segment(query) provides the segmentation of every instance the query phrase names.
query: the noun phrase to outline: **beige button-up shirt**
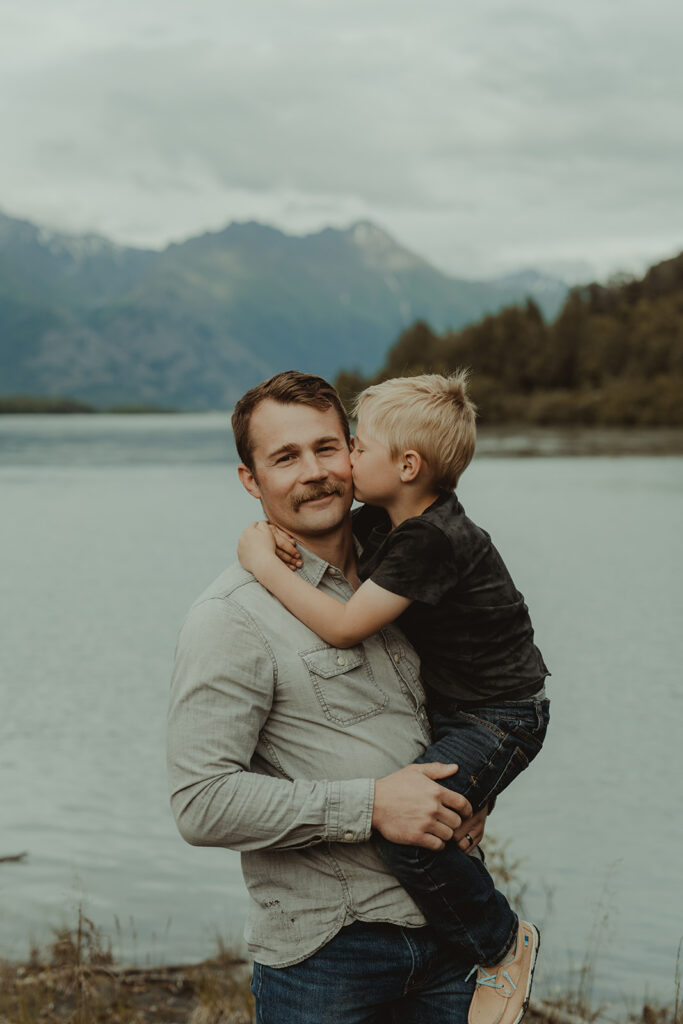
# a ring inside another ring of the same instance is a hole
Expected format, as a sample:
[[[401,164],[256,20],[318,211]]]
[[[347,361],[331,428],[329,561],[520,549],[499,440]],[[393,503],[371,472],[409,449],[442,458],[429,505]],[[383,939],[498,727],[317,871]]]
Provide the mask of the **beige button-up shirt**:
[[[413,761],[430,741],[417,655],[398,629],[390,627],[349,650],[334,650],[295,618],[238,564],[225,571],[193,605],[179,635],[171,691],[168,734],[168,760],[172,808],[182,835],[191,844],[239,849],[250,902],[246,931],[250,953],[261,963],[281,968],[307,958],[353,920],[381,921],[419,927],[425,921],[408,894],[385,868],[369,842],[375,780]],[[348,600],[353,590],[340,571],[304,550],[301,574],[323,592]]]

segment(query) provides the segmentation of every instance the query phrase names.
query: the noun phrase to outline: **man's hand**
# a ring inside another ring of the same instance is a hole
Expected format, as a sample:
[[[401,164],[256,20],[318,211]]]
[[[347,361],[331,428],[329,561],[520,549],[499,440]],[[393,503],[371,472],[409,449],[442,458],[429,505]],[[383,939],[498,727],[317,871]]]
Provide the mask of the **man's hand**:
[[[372,819],[372,826],[382,833],[386,839],[404,845],[415,845],[434,850],[441,850],[462,825],[464,820],[472,818],[472,807],[466,798],[439,785],[437,780],[454,774],[459,769],[453,764],[447,765],[436,763],[412,764],[375,782],[375,792]]]

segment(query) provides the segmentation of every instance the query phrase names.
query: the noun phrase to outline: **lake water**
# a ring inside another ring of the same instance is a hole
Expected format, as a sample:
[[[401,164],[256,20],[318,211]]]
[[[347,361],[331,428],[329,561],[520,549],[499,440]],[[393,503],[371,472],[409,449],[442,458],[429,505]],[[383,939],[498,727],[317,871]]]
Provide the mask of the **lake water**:
[[[236,853],[187,847],[178,836],[168,808],[164,759],[164,733],[168,683],[177,628],[194,597],[232,558],[240,528],[258,515],[258,505],[239,487],[224,415],[133,417],[0,417],[1,616],[0,739],[0,856],[29,851],[25,862],[0,864],[0,957],[24,957],[30,940],[45,942],[54,926],[73,922],[78,904],[111,938],[116,956],[139,963],[196,960],[215,952],[215,935],[239,944],[246,902]],[[526,911],[544,930],[538,992],[548,992],[580,968],[587,954],[594,960],[594,996],[619,1006],[647,995],[673,1000],[676,950],[683,931],[682,859],[683,601],[683,459],[680,455],[567,457],[551,453],[573,450],[560,435],[506,435],[503,442],[483,439],[482,453],[461,480],[460,495],[470,515],[491,531],[532,611],[537,638],[551,670],[552,721],[545,751],[500,802],[489,828],[520,861]],[[544,458],[509,458],[517,451],[551,452]]]

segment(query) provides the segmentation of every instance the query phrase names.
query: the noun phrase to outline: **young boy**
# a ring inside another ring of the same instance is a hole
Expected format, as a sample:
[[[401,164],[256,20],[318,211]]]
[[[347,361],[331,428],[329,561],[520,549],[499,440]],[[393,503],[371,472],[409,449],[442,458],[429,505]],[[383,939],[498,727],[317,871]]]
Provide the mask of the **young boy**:
[[[453,490],[473,456],[476,438],[475,408],[466,393],[467,375],[461,372],[448,378],[436,374],[389,380],[363,391],[356,402],[357,431],[351,456],[355,497],[366,504],[354,513],[354,531],[363,548],[358,571],[363,583],[347,604],[325,595],[288,569],[278,556],[273,535],[259,523],[245,530],[237,548],[241,563],[295,615],[331,645],[346,649],[396,620],[421,657],[422,678],[426,687],[434,740],[419,761],[457,763],[459,772],[441,783],[467,796],[475,811],[492,801],[540,751],[549,718],[543,680],[549,673],[534,640],[527,608],[487,533],[468,519]],[[433,925],[456,946],[460,954],[479,966],[469,1024],[517,1024],[527,1007],[539,942],[537,928],[518,919],[502,894],[497,891],[481,860],[448,843],[440,850],[398,845],[378,836],[374,840],[379,853]],[[289,561],[296,568],[294,548]]]

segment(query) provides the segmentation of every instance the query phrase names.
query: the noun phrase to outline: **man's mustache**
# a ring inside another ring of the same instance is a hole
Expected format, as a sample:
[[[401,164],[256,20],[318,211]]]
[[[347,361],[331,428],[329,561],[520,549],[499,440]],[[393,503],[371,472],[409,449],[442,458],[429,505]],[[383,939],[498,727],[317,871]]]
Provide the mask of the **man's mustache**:
[[[301,506],[301,505],[309,501],[315,500],[335,494],[344,498],[344,488],[339,484],[330,482],[326,484],[321,484],[310,488],[293,497],[292,502],[292,506],[296,512]]]

